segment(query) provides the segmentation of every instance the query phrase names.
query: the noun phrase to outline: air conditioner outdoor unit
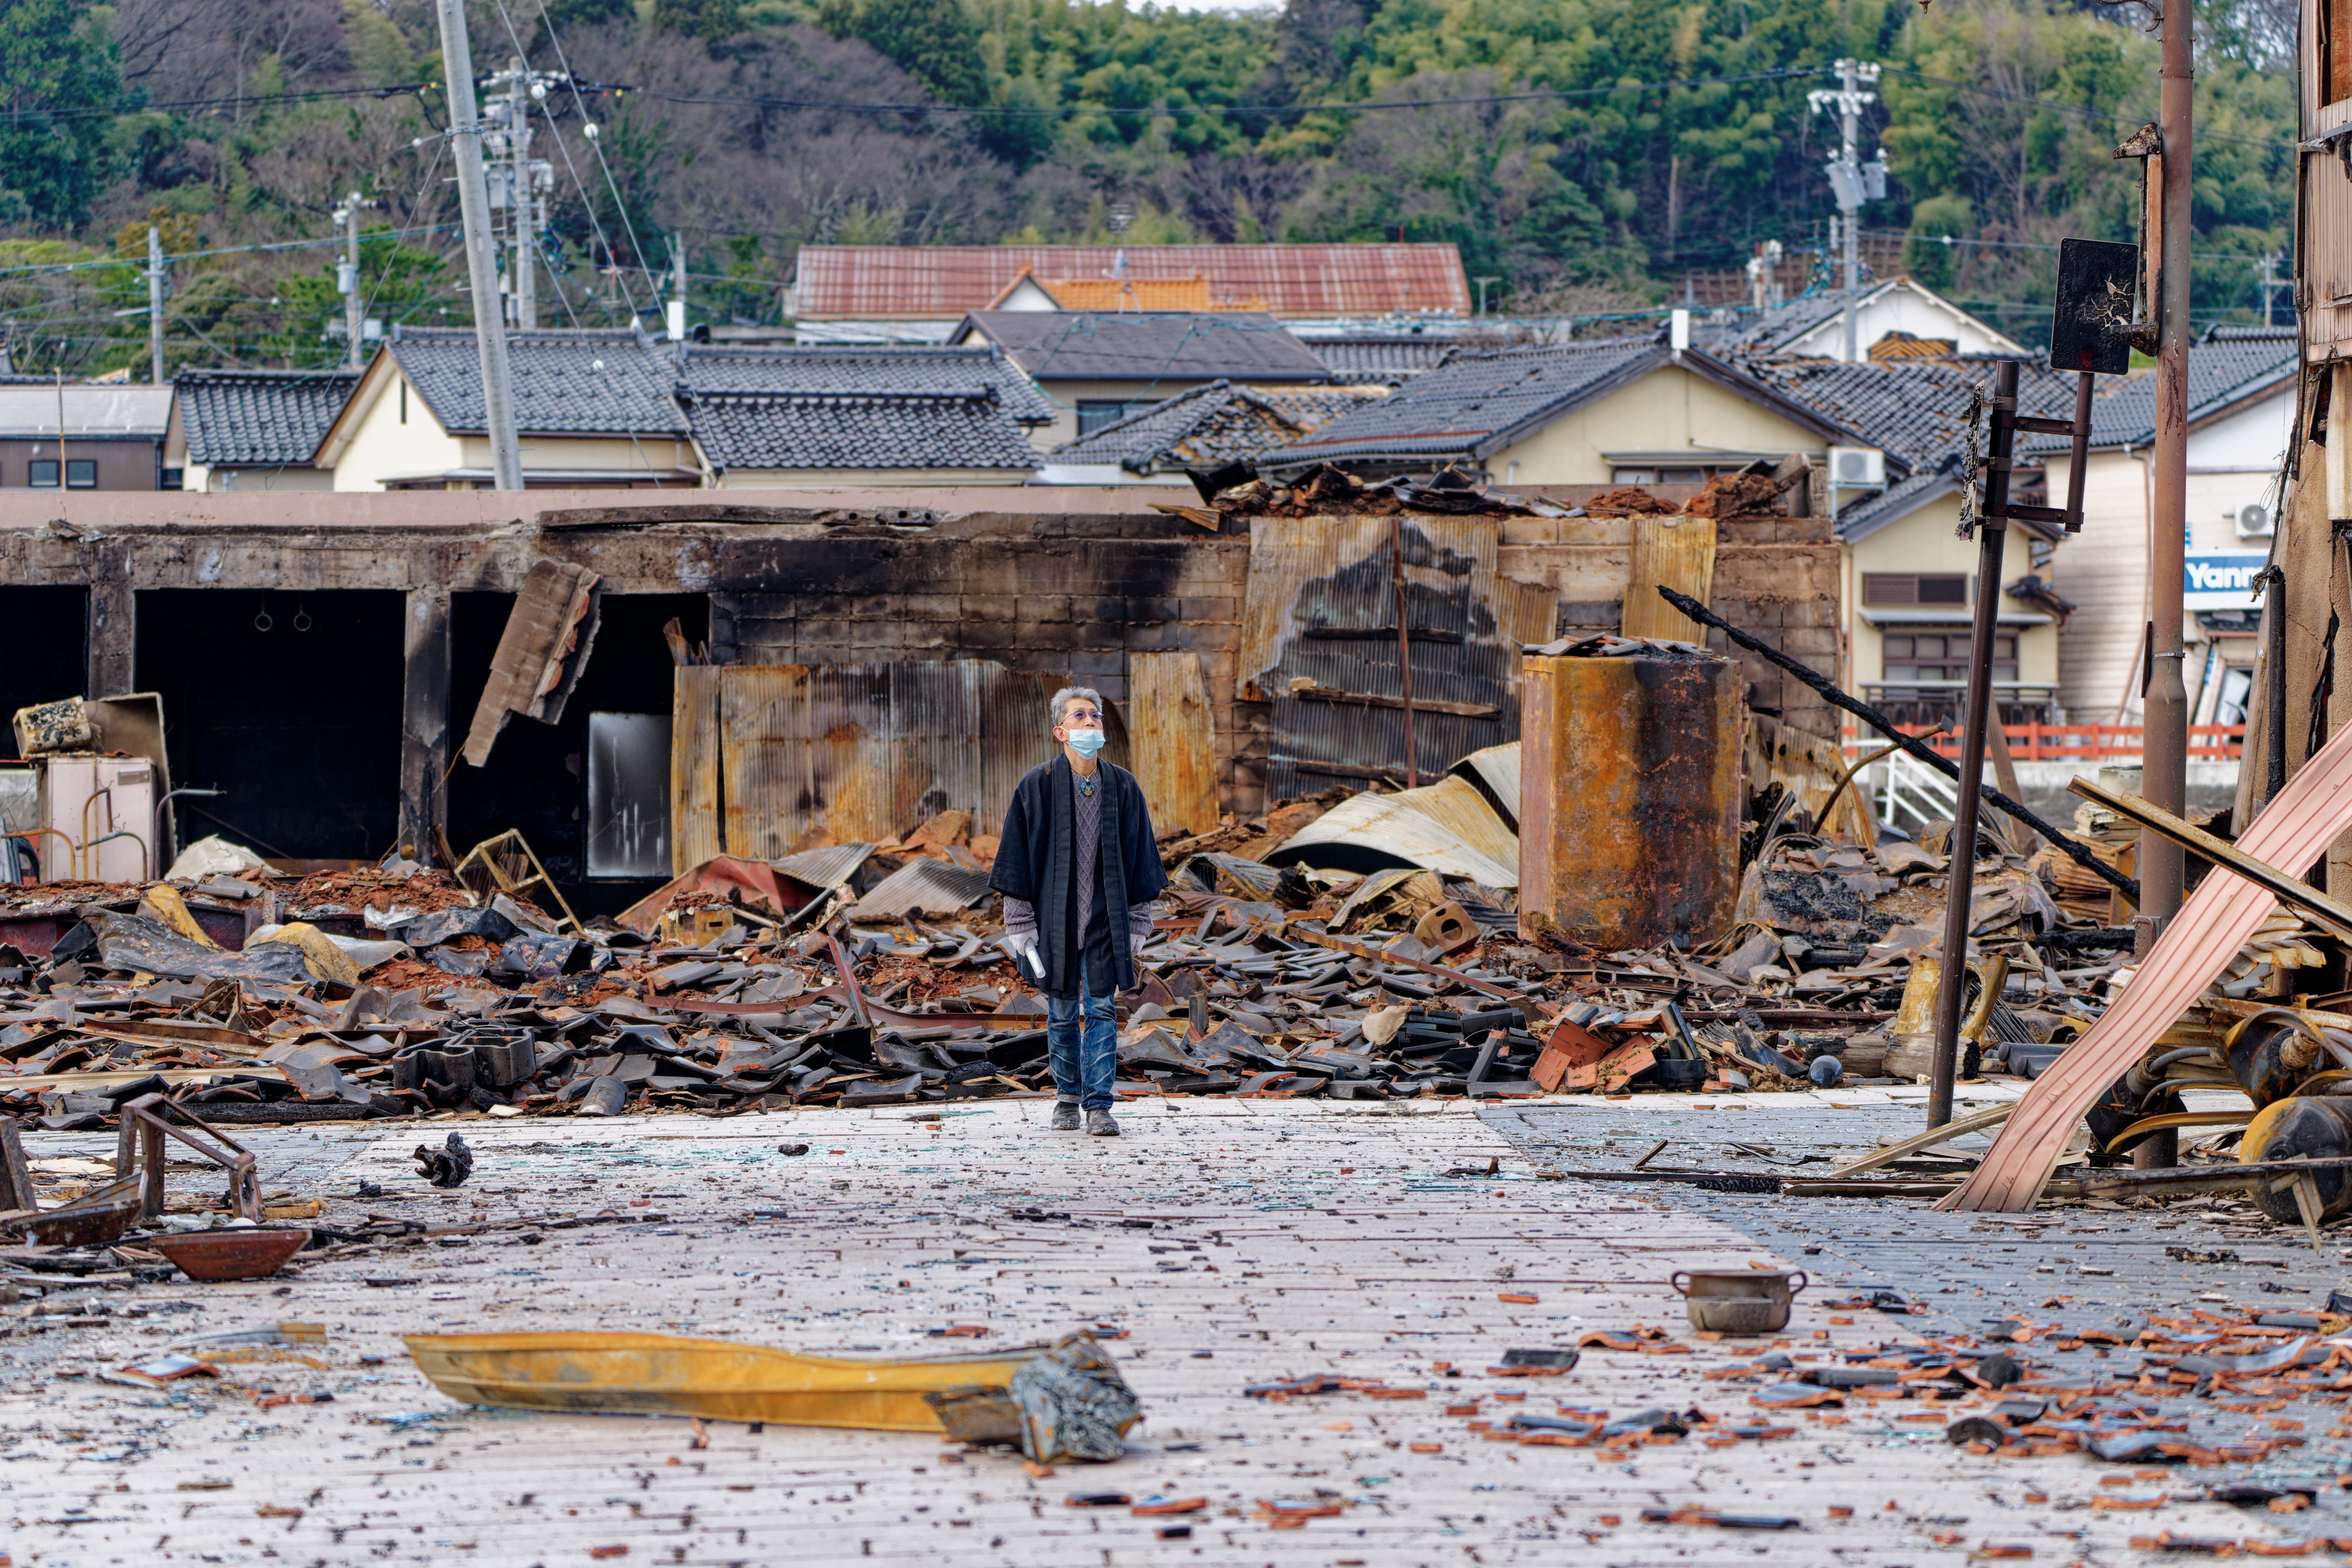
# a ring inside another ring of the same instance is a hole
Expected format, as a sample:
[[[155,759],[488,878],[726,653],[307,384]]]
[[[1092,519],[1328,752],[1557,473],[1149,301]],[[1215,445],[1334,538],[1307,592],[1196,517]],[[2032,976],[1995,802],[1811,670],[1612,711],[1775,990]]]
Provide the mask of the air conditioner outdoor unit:
[[[2248,538],[2273,537],[2274,530],[2274,519],[2269,507],[2260,503],[2251,503],[2240,508],[2235,515],[2238,537]]]
[[[1831,446],[1827,453],[1830,480],[1835,486],[1851,488],[1881,487],[1885,483],[1884,453],[1879,449],[1864,447]]]

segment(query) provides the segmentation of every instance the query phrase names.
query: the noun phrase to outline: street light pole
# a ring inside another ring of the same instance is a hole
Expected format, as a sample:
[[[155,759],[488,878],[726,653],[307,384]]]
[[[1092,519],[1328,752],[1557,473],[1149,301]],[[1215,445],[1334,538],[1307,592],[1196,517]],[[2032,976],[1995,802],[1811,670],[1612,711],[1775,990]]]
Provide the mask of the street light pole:
[[[483,160],[483,132],[475,95],[474,76],[462,0],[436,0],[454,148],[486,416],[495,488],[520,491],[522,483],[507,342],[500,316],[494,236]]]

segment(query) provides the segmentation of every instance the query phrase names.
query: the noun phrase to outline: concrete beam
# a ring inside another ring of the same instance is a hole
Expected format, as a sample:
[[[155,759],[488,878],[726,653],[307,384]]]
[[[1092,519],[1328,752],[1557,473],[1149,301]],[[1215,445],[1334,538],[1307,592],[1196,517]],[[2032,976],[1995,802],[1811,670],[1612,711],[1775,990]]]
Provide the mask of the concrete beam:
[[[435,829],[446,824],[446,780],[450,760],[449,714],[452,655],[449,591],[439,586],[408,590],[404,618],[404,675],[399,789],[401,842],[413,858],[429,859],[435,841]]]
[[[86,640],[86,695],[93,698],[125,694],[134,689],[136,619],[135,596],[131,576],[128,547],[111,542],[91,549],[87,558],[88,620]],[[15,580],[37,580],[40,579],[11,578]]]

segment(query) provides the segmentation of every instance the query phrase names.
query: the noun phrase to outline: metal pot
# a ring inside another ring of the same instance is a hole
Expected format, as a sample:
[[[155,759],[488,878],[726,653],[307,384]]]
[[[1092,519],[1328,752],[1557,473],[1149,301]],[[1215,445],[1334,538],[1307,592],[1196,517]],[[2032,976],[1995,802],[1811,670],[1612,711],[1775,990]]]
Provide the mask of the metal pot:
[[[1678,1271],[1670,1277],[1670,1286],[1685,1297],[1688,1317],[1695,1329],[1741,1335],[1774,1333],[1787,1326],[1793,1296],[1810,1282],[1803,1271],[1721,1270]]]

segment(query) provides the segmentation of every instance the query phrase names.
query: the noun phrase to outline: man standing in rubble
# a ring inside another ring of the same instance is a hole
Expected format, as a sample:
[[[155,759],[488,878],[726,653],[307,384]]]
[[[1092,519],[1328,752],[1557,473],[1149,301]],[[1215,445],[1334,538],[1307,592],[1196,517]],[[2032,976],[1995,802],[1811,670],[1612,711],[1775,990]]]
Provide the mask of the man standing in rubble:
[[[1097,758],[1107,740],[1098,693],[1067,686],[1049,699],[1049,723],[1062,754],[1031,770],[1017,787],[1006,816],[990,885],[1003,895],[1007,949],[1048,999],[1048,1048],[1057,1098],[1051,1124],[1055,1130],[1078,1130],[1100,1136],[1119,1135],[1112,1114],[1117,1049],[1115,994],[1138,985],[1134,955],[1151,932],[1150,901],[1167,885],[1142,791],[1133,775]]]

